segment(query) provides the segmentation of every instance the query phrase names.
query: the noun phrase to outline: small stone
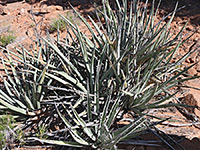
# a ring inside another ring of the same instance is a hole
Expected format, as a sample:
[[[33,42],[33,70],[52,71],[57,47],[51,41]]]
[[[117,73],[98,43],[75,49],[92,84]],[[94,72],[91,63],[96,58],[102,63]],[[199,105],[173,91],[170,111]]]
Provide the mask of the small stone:
[[[23,14],[25,13],[25,12],[24,8],[23,8],[19,11]]]

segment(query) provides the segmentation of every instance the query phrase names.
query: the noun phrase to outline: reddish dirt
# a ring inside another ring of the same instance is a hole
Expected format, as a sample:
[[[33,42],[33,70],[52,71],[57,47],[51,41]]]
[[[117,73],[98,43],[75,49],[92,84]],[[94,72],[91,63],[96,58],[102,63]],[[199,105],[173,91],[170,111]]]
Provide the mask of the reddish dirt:
[[[84,15],[90,13],[91,9],[91,0],[83,0],[85,1],[77,0],[64,0],[60,1],[54,0],[43,0],[39,1],[35,0],[29,0],[30,3],[21,0],[0,0],[0,34],[3,34],[11,30],[17,37],[14,43],[8,45],[7,48],[11,48],[19,43],[23,44],[25,48],[30,49],[32,41],[29,37],[33,37],[32,27],[35,25],[31,19],[33,17],[30,12],[33,12],[35,21],[38,23],[38,28],[41,32],[42,36],[45,36],[46,29],[48,28],[53,19],[58,17],[58,15],[72,10],[69,6],[68,2],[71,2],[74,7],[81,13]],[[186,7],[179,11],[176,15],[171,25],[173,35],[178,33],[178,32],[189,19],[189,22],[183,34],[186,34],[195,30],[200,27],[200,0],[179,0],[179,5],[180,7],[185,5]],[[179,138],[184,137],[180,144],[187,150],[200,150],[200,127],[191,125],[189,126],[178,126],[178,123],[175,125],[169,122],[165,122],[162,126],[157,127],[161,129],[170,135],[177,135]],[[178,56],[179,54],[184,55],[188,50],[192,48],[198,50],[190,56],[184,63],[184,65],[188,66],[196,62],[200,61],[200,30],[197,30],[195,34],[191,37],[189,41],[184,44],[178,52]],[[188,94],[192,94],[195,105],[200,106],[200,79],[194,79],[196,80],[185,82],[186,87],[181,90],[188,90],[188,86],[191,86],[195,88],[189,89],[189,92],[182,96],[184,98]],[[158,19],[162,18],[165,15],[172,11],[174,7],[176,2],[173,0],[163,0],[159,10]],[[190,123],[180,112],[175,109],[170,109],[166,111],[159,110],[159,115],[164,116],[175,116],[179,117],[182,122],[186,124]],[[188,70],[188,74],[196,76],[200,76],[200,63],[197,63],[194,67]],[[149,136],[142,137],[147,140],[155,139],[155,136],[149,134]],[[198,109],[194,109],[194,114],[200,119],[200,112]],[[167,149],[160,147],[147,147],[145,148],[149,150],[160,149]],[[80,29],[86,33],[87,29],[84,25],[80,24]],[[192,100],[189,98],[185,98],[185,103],[190,104]],[[66,32],[64,30],[61,34],[61,37],[65,37]],[[137,146],[136,149],[145,149],[144,146]],[[57,35],[53,32],[50,36],[54,37]],[[132,146],[128,147],[126,145],[126,149],[132,149]],[[75,20],[79,18],[74,17]]]

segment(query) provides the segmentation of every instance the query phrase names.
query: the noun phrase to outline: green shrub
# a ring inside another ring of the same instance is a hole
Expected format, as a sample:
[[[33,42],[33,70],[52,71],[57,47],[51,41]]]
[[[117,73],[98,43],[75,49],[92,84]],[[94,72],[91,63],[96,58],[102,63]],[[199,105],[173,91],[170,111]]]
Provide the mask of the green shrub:
[[[58,29],[61,30],[65,30],[66,28],[66,23],[60,18],[56,19],[54,19],[50,25],[50,32],[54,32],[58,30]]]
[[[23,145],[24,143],[24,139],[23,141],[24,135],[24,134],[22,130],[18,127],[17,126],[18,122],[16,120],[14,116],[10,115],[7,115],[5,112],[6,115],[0,115],[0,148],[5,149],[11,146],[13,145],[11,144],[18,144]]]
[[[61,17],[56,18],[58,19],[54,19],[50,25],[50,32],[54,32],[58,30],[62,30],[61,31],[66,29],[67,24],[66,23]],[[70,19],[70,22],[74,24],[79,25],[79,20],[75,15],[73,12],[69,11],[67,11],[65,16],[69,21]]]
[[[8,130],[8,127],[12,129],[14,128],[14,125],[13,124],[15,123],[15,119],[10,115],[1,115],[0,118],[0,148],[3,148],[5,146],[6,142],[7,142],[5,136],[6,138],[5,131],[6,130]]]
[[[9,33],[8,35],[0,35],[0,45],[5,46],[6,46],[11,43],[15,41],[14,40],[16,39],[16,36],[12,36],[14,35]]]

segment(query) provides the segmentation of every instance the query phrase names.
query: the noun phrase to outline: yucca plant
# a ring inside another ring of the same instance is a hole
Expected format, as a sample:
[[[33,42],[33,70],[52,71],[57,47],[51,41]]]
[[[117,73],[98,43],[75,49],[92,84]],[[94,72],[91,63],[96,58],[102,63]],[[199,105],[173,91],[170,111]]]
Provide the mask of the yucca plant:
[[[51,79],[46,79],[45,74],[47,67],[40,63],[38,60],[45,60],[49,55],[44,53],[46,52],[43,48],[41,42],[40,45],[36,44],[36,46],[31,52],[27,50],[22,46],[14,49],[14,51],[10,51],[2,47],[1,47],[3,55],[1,58],[1,62],[3,69],[2,74],[0,75],[3,82],[3,86],[0,90],[0,108],[20,117],[22,119],[28,119],[25,117],[36,116],[35,111],[41,108],[41,102],[45,94],[46,94],[45,87],[42,87],[42,83],[48,85],[51,83]],[[35,67],[39,68],[43,71],[39,73],[36,69],[28,67],[33,63]]]
[[[122,3],[116,0],[117,10],[112,10],[107,0],[103,0],[103,22],[101,22],[99,27],[89,15],[94,30],[85,19],[74,9],[79,17],[87,27],[90,32],[90,38],[81,32],[79,28],[63,16],[61,16],[68,26],[68,31],[66,42],[62,43],[59,39],[59,30],[57,41],[53,41],[50,37],[38,39],[40,49],[30,53],[26,50],[18,51],[18,54],[11,52],[6,53],[7,57],[2,60],[8,80],[3,79],[6,91],[1,90],[1,107],[25,115],[27,114],[26,107],[30,113],[40,108],[41,101],[45,99],[45,104],[54,105],[59,117],[61,118],[65,127],[61,127],[58,131],[47,133],[50,139],[36,139],[43,142],[65,146],[75,147],[81,147],[87,149],[116,149],[119,142],[123,140],[130,139],[154,125],[148,116],[148,109],[163,108],[177,105],[176,103],[166,104],[167,101],[177,93],[170,90],[175,89],[176,85],[180,82],[198,77],[190,77],[183,79],[177,79],[195,64],[185,69],[179,67],[183,60],[189,56],[193,51],[190,51],[181,58],[175,64],[171,61],[179,47],[190,37],[182,41],[182,32],[185,26],[181,30],[175,37],[171,36],[170,31],[170,25],[177,9],[177,4],[173,13],[171,13],[170,21],[162,26],[162,22],[166,17],[156,24],[155,19],[159,8],[154,12],[154,3],[149,13],[147,10],[147,3],[142,7],[137,1],[133,1],[128,9],[127,0],[122,0]],[[128,112],[132,112],[136,115],[130,120],[128,125],[118,125],[118,122],[123,121],[123,115]],[[12,69],[9,73],[7,65]]]
[[[49,38],[42,38],[52,50],[52,57],[59,61],[55,64],[49,65],[49,63],[45,63],[49,70],[45,72],[46,78],[52,79],[57,84],[51,84],[51,88],[55,94],[54,98],[49,101],[54,103],[59,116],[65,125],[65,129],[60,130],[63,134],[56,139],[55,136],[59,131],[52,133],[48,133],[55,139],[47,140],[40,139],[40,141],[64,146],[101,149],[115,149],[118,143],[123,140],[132,138],[153,125],[147,118],[149,109],[164,108],[174,106],[179,104],[173,103],[167,104],[166,101],[173,97],[176,93],[176,86],[180,82],[198,77],[191,77],[183,79],[177,79],[195,64],[187,68],[183,69],[178,66],[194,51],[190,51],[183,56],[175,63],[171,61],[175,55],[178,49],[189,37],[185,40],[182,40],[182,32],[186,26],[184,26],[174,38],[170,33],[170,25],[177,9],[177,5],[172,13],[165,17],[157,23],[155,21],[159,5],[154,12],[154,0],[150,12],[147,11],[148,0],[143,8],[140,3],[133,1],[128,10],[127,1],[123,0],[121,4],[116,0],[117,10],[112,10],[107,0],[103,0],[103,10],[102,14],[105,22],[101,22],[99,27],[89,15],[89,18],[94,28],[94,30],[89,24],[74,8],[74,10],[87,27],[91,34],[90,38],[81,32],[78,27],[62,16],[68,27],[68,34],[64,45],[58,39],[55,43]],[[132,112],[138,117],[133,118],[129,125],[119,126],[116,123],[123,119],[123,113]],[[162,22],[171,14],[170,20],[162,26]],[[42,72],[42,70],[38,68],[38,72]],[[171,91],[172,87],[175,91]]]

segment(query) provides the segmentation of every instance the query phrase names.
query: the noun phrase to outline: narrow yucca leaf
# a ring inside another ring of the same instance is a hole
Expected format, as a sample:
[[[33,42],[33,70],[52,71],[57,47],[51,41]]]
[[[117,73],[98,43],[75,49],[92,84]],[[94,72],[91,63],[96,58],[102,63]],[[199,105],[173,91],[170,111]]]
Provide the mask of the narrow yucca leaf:
[[[11,51],[9,52],[12,57],[14,56],[16,60],[23,60],[23,58],[22,53],[19,49],[15,48],[16,51]],[[19,51],[19,52],[18,53],[18,51]]]
[[[118,143],[120,141],[126,138],[127,138],[128,135],[132,133],[137,131],[138,128],[141,128],[142,125],[144,125],[145,119],[142,117],[139,118],[139,119],[133,122],[128,125],[126,125],[122,128],[118,130],[118,131],[114,133],[116,135],[109,141],[106,142],[110,143],[106,145],[110,145],[108,146],[113,145],[114,145]]]
[[[116,0],[117,7],[120,13],[122,12],[122,9],[120,4],[118,0]],[[106,2],[108,1],[103,1]]]
[[[64,146],[73,147],[80,148],[84,146],[80,144],[75,142],[67,141],[53,140],[40,139],[36,138],[29,138],[32,139],[42,142],[49,144],[54,144]]]
[[[114,11],[112,11],[112,8],[111,10],[109,3],[107,6],[108,13],[110,17],[110,18],[112,21],[114,29],[113,32],[117,31],[117,26],[119,25],[117,21],[118,18],[115,17]]]
[[[80,124],[78,120],[74,117],[71,111],[71,108],[70,110],[65,107],[65,105],[62,105],[65,110],[71,119],[75,122],[77,126],[80,126]],[[74,107],[74,106],[73,105],[73,107]]]
[[[189,20],[188,20],[181,29],[174,39],[176,39],[180,38],[181,34],[183,34],[183,32],[189,22]],[[192,37],[190,36],[184,40],[183,39],[183,43],[186,39],[187,42],[188,38]],[[192,36],[194,34],[193,32]]]
[[[111,60],[106,54],[105,54],[107,58],[108,63],[109,61],[109,66],[107,67],[109,67],[103,75],[100,80],[100,83],[104,81],[106,79],[110,79],[110,76],[111,78],[114,74],[115,76],[115,77],[120,84],[122,83],[122,80],[120,79],[120,75],[117,74],[117,66],[122,60],[123,62],[123,59],[125,56],[127,52],[128,51],[124,51],[118,59],[116,58],[118,57],[114,57],[116,61],[115,60],[113,64]],[[108,46],[107,44],[106,47],[104,48],[108,48],[107,46]]]
[[[36,49],[37,54],[36,58],[38,59],[42,59],[43,58],[42,54],[43,52],[42,51],[43,47],[42,49],[43,44],[44,43],[42,43],[39,48],[38,53]],[[39,66],[39,63],[38,64]]]
[[[33,97],[34,101],[33,101],[33,105],[36,107],[37,107],[38,104],[37,104],[37,101],[35,101],[37,98],[38,95],[37,95],[37,86],[35,80],[32,85],[33,87],[32,87],[32,97]],[[37,71],[35,71],[35,75],[37,73]],[[28,88],[28,87],[27,87]],[[28,90],[28,89],[27,90]]]
[[[186,68],[182,71],[180,72],[176,75],[175,75],[168,80],[159,86],[162,87],[163,87],[169,83],[172,83],[177,81],[175,79],[184,73],[198,63],[198,62],[195,63]]]
[[[21,51],[19,48],[15,47],[15,48],[19,54],[23,55],[23,50],[27,55],[32,56],[32,55],[27,49],[26,50],[24,46],[19,43],[17,44],[21,47]]]
[[[178,66],[179,65],[187,58],[193,53],[197,51],[197,49],[193,50],[190,50],[185,54],[176,62],[175,62],[174,66]]]
[[[99,35],[102,41],[103,42],[105,43],[106,40],[105,37],[102,31],[100,29],[96,23],[95,22],[90,16],[88,16],[93,25],[92,23]],[[102,45],[102,46],[104,46]],[[103,43],[102,43],[103,44]]]
[[[12,104],[10,104],[5,101],[7,99],[2,99],[0,96],[0,103],[4,106],[9,109],[13,112],[16,112],[20,114],[27,115],[27,113],[26,109],[21,109],[23,108],[16,107]],[[33,115],[35,115],[34,112]]]
[[[130,35],[130,31],[132,23],[131,23],[133,16],[132,18],[133,10],[133,5],[131,1],[130,9],[130,13],[128,23],[127,35]]]
[[[152,34],[154,35],[146,40],[148,41],[143,44],[145,45],[140,46],[142,47],[138,49],[136,54],[135,55],[137,54],[138,56],[139,57],[143,55],[146,50],[152,46],[154,42],[153,42],[159,35],[164,29],[166,25],[163,26],[163,27],[158,30],[155,34]]]
[[[153,106],[153,105],[150,107],[147,108],[151,109],[154,108],[152,109],[161,108],[166,108],[171,107],[180,106],[180,104],[174,103],[170,103],[166,104],[161,104]]]
[[[171,50],[167,55],[166,53],[166,57],[168,57],[169,55],[169,57],[166,61],[165,66],[169,65],[170,62],[174,57],[179,47],[180,47],[181,41],[179,41],[175,48]]]
[[[195,79],[199,78],[200,76],[191,76],[193,77],[189,77],[187,78],[174,80],[173,82],[168,85],[162,86],[164,87],[159,87],[159,89],[156,93],[156,95],[161,93],[162,92],[166,90],[168,90],[173,87],[178,87],[177,84],[183,82]]]
[[[76,35],[77,27],[78,26],[76,26],[72,23],[65,17],[61,15],[60,15],[63,19],[70,27],[70,28],[75,35]],[[83,36],[85,40],[90,47],[94,47],[94,43],[90,40],[88,39],[86,35],[83,34]],[[73,41],[74,41],[74,40],[73,39]]]
[[[48,69],[48,64],[49,64],[51,59],[50,58],[47,65],[46,65],[38,78],[37,82],[39,85],[37,87],[37,92],[36,90],[32,93],[36,92],[35,99],[33,99],[34,102],[35,100],[37,105],[36,108],[39,109],[40,109],[41,105],[40,103],[42,100],[45,94],[45,92],[43,90],[44,87],[42,87],[42,84],[46,83],[45,82],[46,77],[45,75]],[[47,84],[47,86],[50,85],[51,81],[52,82],[51,78]]]
[[[0,91],[0,95],[1,93],[0,97],[6,101],[11,104],[12,104],[16,102],[5,93],[1,90]],[[22,105],[24,104],[19,104]]]
[[[10,64],[11,65],[9,61],[7,61],[2,58],[2,63],[4,67],[4,70],[7,76],[9,81],[13,84],[14,87],[16,87],[16,86],[15,82],[11,76],[11,75],[8,70],[6,66],[5,61],[6,61],[10,68]]]
[[[10,84],[1,76],[2,77],[5,88],[7,90],[8,94],[6,94],[2,91],[0,90],[2,92],[0,92],[2,96],[4,96],[6,101],[8,101],[10,103],[14,104],[16,101],[16,105],[20,106],[20,107],[25,109],[26,107],[21,101],[17,99],[13,92],[11,90],[12,88]]]
[[[153,32],[154,34],[154,31],[152,30],[154,27],[155,20],[157,16],[161,2],[161,0],[159,0],[155,13],[152,19],[150,24],[150,28],[149,33]],[[154,7],[155,1],[156,0],[153,0],[152,6]]]
[[[88,56],[87,51],[87,49],[82,37],[79,29],[77,27],[78,34],[77,35],[79,38],[79,40],[78,40],[80,44],[80,48],[82,52],[82,55],[84,56],[82,56],[85,62],[84,64],[86,67],[89,74],[91,74],[91,70],[89,69],[91,69]]]
[[[100,121],[99,126],[98,137],[99,137],[103,136],[101,135],[104,134],[105,130],[105,126],[107,126],[106,123],[107,120],[108,122],[109,118],[107,118],[107,117],[109,113],[109,108],[111,101],[111,97],[112,99],[111,93],[113,92],[113,88],[111,87],[108,94],[109,94],[107,97],[106,101],[104,105],[103,110]]]
[[[155,63],[156,63],[156,59],[155,57],[153,61],[153,58],[152,58],[147,62],[149,62],[147,67],[146,68],[144,72],[144,78],[142,78],[143,82],[143,85],[141,86],[139,91],[138,92],[138,93],[142,93],[144,90],[146,86],[146,85],[148,82],[153,72]]]
[[[31,100],[26,97],[23,98],[24,94],[25,94],[21,86],[21,85],[16,84],[16,83],[12,78],[9,72],[8,71],[3,59],[2,57],[2,62],[4,66],[4,70],[7,75],[8,79],[11,83],[14,91],[18,99],[27,104],[28,104],[29,108],[32,106],[30,101]],[[15,79],[19,82],[20,82],[19,79],[18,80],[16,73],[15,75]],[[13,64],[8,63],[11,65]],[[21,90],[19,89],[20,87],[21,89]],[[20,93],[21,92],[23,93]]]
[[[142,116],[136,119],[132,122],[130,124],[126,125],[121,128],[118,129],[113,132],[114,137],[117,137],[121,134],[123,134],[127,132],[127,130],[131,129],[131,130],[137,126],[138,124],[139,126],[141,122],[145,121],[145,116]]]
[[[182,83],[186,81],[195,79],[200,78],[200,76],[194,76],[190,77],[182,79],[178,79],[173,83]]]
[[[81,105],[81,103],[85,101],[85,98],[87,94],[85,92],[84,94],[80,95],[80,97],[72,107],[75,109],[79,106]],[[82,114],[86,114],[86,110],[85,109],[82,113]],[[81,115],[80,114],[80,116],[81,116]]]
[[[110,111],[107,118],[106,125],[109,129],[110,128],[112,124],[114,121],[114,120],[118,114],[120,110],[121,109],[119,105],[120,105],[120,94],[119,96],[115,101],[111,109],[110,110]]]
[[[106,117],[109,111],[108,109],[109,107],[110,102],[110,98],[109,97],[104,106],[104,107],[103,111],[99,125],[98,137],[99,137],[103,136],[101,135],[104,134],[105,130],[106,129],[104,129],[106,125],[106,121],[107,117]]]
[[[91,93],[94,93],[94,88],[93,84],[95,81],[94,77],[95,78],[94,72],[95,74],[95,63],[97,58],[96,57],[96,48],[94,48],[92,53],[90,67],[91,72],[89,74],[90,86],[89,84]],[[98,69],[98,66],[97,67]]]
[[[30,57],[28,56],[27,58],[33,61],[37,62],[37,63],[45,66],[48,64],[48,66],[48,68],[52,69],[56,69],[57,67],[56,68],[53,64],[49,64],[48,63],[48,61],[46,61],[32,57]],[[28,67],[33,68],[33,69],[38,71],[39,70],[38,67],[40,66],[34,66],[34,65],[27,62],[28,63],[24,62],[19,62],[27,66]]]
[[[80,118],[76,110],[72,107],[73,112],[76,118],[80,124],[80,125],[83,129],[86,134],[94,141],[96,141],[96,137],[95,136],[92,132],[91,129],[86,126],[86,124],[83,119]]]
[[[24,89],[22,85],[18,75],[17,74],[16,70],[13,64],[14,63],[11,57],[8,55],[8,57],[11,69],[12,69],[12,73],[14,76],[15,81],[17,88],[19,91],[18,92],[20,93],[20,97],[18,98],[22,99],[20,98],[24,96],[24,100],[26,103],[29,109],[35,110],[34,109],[34,107],[31,101],[27,96],[26,90],[25,92]]]
[[[93,118],[92,117],[91,104],[90,98],[89,94],[90,94],[89,82],[87,79],[87,115],[89,123],[91,121],[92,121]]]
[[[94,113],[98,114],[99,112],[100,107],[99,103],[101,102],[99,102],[100,90],[100,83],[102,83],[98,80],[100,80],[100,75],[101,65],[103,65],[99,63],[97,67],[96,77],[94,83],[94,103],[95,101],[94,109]]]
[[[62,71],[51,70],[52,73],[56,73],[57,75],[54,75],[50,73],[46,73],[46,75],[50,77],[55,80],[56,80],[64,85],[70,85],[72,83],[78,87],[84,92],[87,93],[87,91],[83,85],[76,79],[75,79],[67,74],[66,72]],[[63,79],[57,76],[58,74],[59,75],[65,78],[66,80]],[[69,81],[66,81],[67,80]]]
[[[167,24],[166,28],[165,29],[166,32],[170,26],[171,23],[174,17],[177,10],[178,4],[178,3],[177,1],[175,8],[171,17]],[[164,31],[163,34],[165,33]]]
[[[1,111],[2,110],[6,109],[7,108],[1,105],[0,106]]]
[[[139,106],[136,108],[140,109],[144,109],[144,108],[154,96],[157,91],[158,87],[158,84],[156,84],[154,88],[152,88],[154,89],[150,91],[152,91],[148,97],[146,98],[144,98],[144,100],[140,102]]]
[[[143,38],[144,36],[147,31],[148,27],[150,28],[149,32],[150,30],[151,32],[151,24],[155,23],[154,22],[153,18],[154,12],[154,0],[153,0],[152,5],[152,7],[149,14],[149,17],[145,20],[143,22],[144,29],[143,30]],[[145,19],[147,17],[147,13],[145,10],[145,17],[146,15]]]
[[[148,129],[147,122],[147,120],[141,117],[142,118],[138,124],[136,124],[137,120],[135,123],[135,126],[132,127],[132,130],[131,128],[127,131],[126,132],[124,136],[120,137],[120,139],[118,139],[118,142],[129,139],[131,139],[138,136],[143,132]]]
[[[179,92],[176,92],[172,94],[168,96],[167,96],[164,98],[160,100],[158,100],[152,103],[145,106],[148,110],[148,108],[153,108],[155,106],[162,104],[162,103],[167,101],[168,100],[169,100],[177,94]]]
[[[112,53],[116,61],[117,59],[117,55],[114,44],[114,41],[111,41],[110,37],[105,34],[103,35],[105,36],[108,43],[111,48],[110,49],[110,50]]]
[[[79,14],[73,6],[70,7],[74,10],[74,11],[79,17],[89,30],[92,35],[95,39],[99,46],[102,47],[102,43],[101,42],[92,28],[86,20]]]
[[[58,113],[62,120],[65,124],[69,130],[70,133],[76,142],[83,145],[89,145],[89,143],[79,136],[79,134],[77,130],[75,129],[70,129],[73,127],[67,120],[60,112],[56,106],[56,108]]]

